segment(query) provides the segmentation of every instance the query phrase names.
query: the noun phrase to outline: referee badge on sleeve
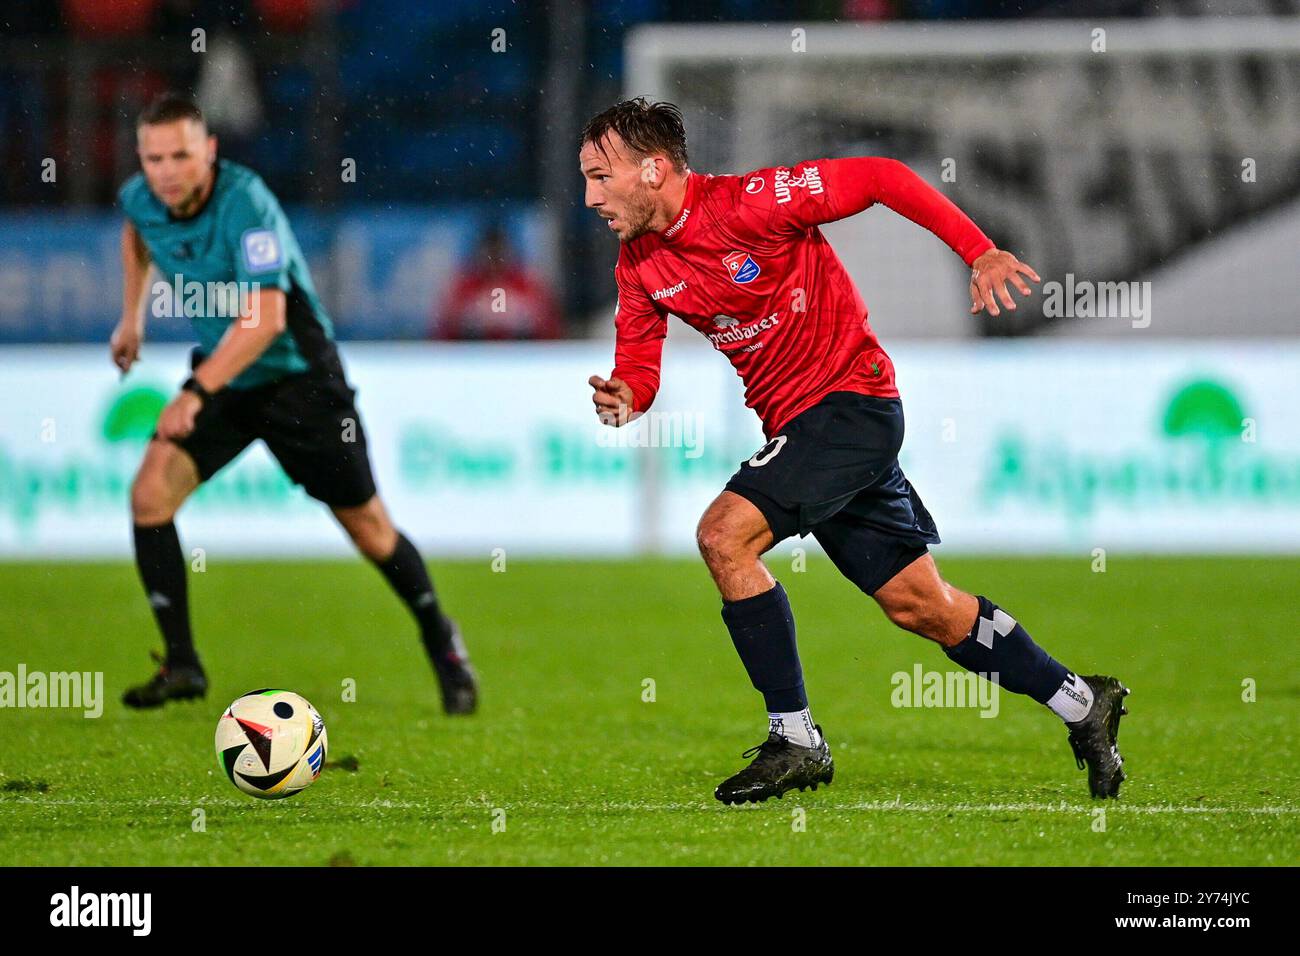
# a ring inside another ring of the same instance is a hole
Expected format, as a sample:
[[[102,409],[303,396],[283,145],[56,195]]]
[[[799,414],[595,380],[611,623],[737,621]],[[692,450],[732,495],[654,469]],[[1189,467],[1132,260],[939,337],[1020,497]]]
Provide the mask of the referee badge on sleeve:
[[[249,272],[267,271],[278,268],[282,265],[281,245],[273,229],[258,228],[249,230],[243,234],[241,242],[244,265]]]

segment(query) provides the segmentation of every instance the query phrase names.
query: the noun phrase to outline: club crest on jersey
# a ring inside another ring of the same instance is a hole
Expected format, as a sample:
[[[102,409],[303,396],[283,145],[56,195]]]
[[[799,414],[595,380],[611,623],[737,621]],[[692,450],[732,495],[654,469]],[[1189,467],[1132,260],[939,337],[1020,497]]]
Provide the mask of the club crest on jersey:
[[[723,257],[723,261],[727,268],[732,281],[738,284],[747,284],[753,281],[760,273],[761,269],[749,254],[741,251],[734,251]]]

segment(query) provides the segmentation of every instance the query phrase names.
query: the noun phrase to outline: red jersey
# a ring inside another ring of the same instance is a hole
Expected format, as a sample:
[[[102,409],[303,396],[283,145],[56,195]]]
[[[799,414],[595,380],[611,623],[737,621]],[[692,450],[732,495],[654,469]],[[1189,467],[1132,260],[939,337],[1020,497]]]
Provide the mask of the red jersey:
[[[615,376],[633,390],[635,412],[648,410],[658,390],[662,346],[668,314],[675,314],[707,337],[730,360],[745,385],[745,403],[756,410],[768,437],[833,391],[852,391],[874,396],[898,397],[892,363],[870,328],[866,306],[847,272],[818,226],[850,216],[880,202],[941,237],[968,265],[994,245],[953,203],[897,160],[873,157],[816,160],[728,177],[689,173],[682,211],[669,228],[622,244],[615,274],[618,291]]]

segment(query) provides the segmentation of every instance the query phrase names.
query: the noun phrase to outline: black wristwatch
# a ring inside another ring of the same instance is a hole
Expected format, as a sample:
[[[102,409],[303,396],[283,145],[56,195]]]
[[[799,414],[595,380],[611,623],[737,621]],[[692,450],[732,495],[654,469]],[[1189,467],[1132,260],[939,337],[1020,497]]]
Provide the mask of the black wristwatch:
[[[189,391],[196,395],[206,404],[212,399],[213,394],[201,385],[195,377],[191,376],[181,386],[181,391]]]

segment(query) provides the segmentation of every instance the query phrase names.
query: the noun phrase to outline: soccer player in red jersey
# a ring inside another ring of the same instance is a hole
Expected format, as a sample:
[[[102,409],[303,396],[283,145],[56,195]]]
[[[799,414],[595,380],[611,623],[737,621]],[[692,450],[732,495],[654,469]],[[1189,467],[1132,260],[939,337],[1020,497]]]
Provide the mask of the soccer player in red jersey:
[[[875,157],[822,159],[735,175],[705,175],[689,169],[682,116],[674,105],[637,98],[617,104],[593,118],[582,132],[579,161],[586,182],[585,203],[604,218],[621,243],[617,266],[616,365],[609,378],[591,377],[595,410],[605,424],[622,426],[650,408],[658,389],[661,352],[668,314],[674,314],[705,335],[729,359],[744,382],[746,403],[760,416],[768,442],[738,469],[698,523],[697,544],[722,597],[722,616],[753,685],[763,694],[769,717],[768,738],[745,755],[755,758],[714,792],[725,804],[756,802],[833,779],[829,746],[810,714],[788,598],[760,556],[787,536],[813,534],[843,575],[876,600],[892,623],[938,643],[955,663],[1042,703],[1065,722],[1077,765],[1086,768],[1093,797],[1115,797],[1125,776],[1115,742],[1127,688],[1111,676],[1077,676],[1044,651],[1012,616],[985,597],[969,594],[943,581],[927,546],[940,542],[935,523],[897,463],[905,426],[891,361],[869,326],[865,303],[819,227],[881,203],[936,234],[971,267],[971,313],[1017,308],[1007,283],[1026,296],[1038,275],[1008,251],[999,250],[959,208],[898,161]]]

